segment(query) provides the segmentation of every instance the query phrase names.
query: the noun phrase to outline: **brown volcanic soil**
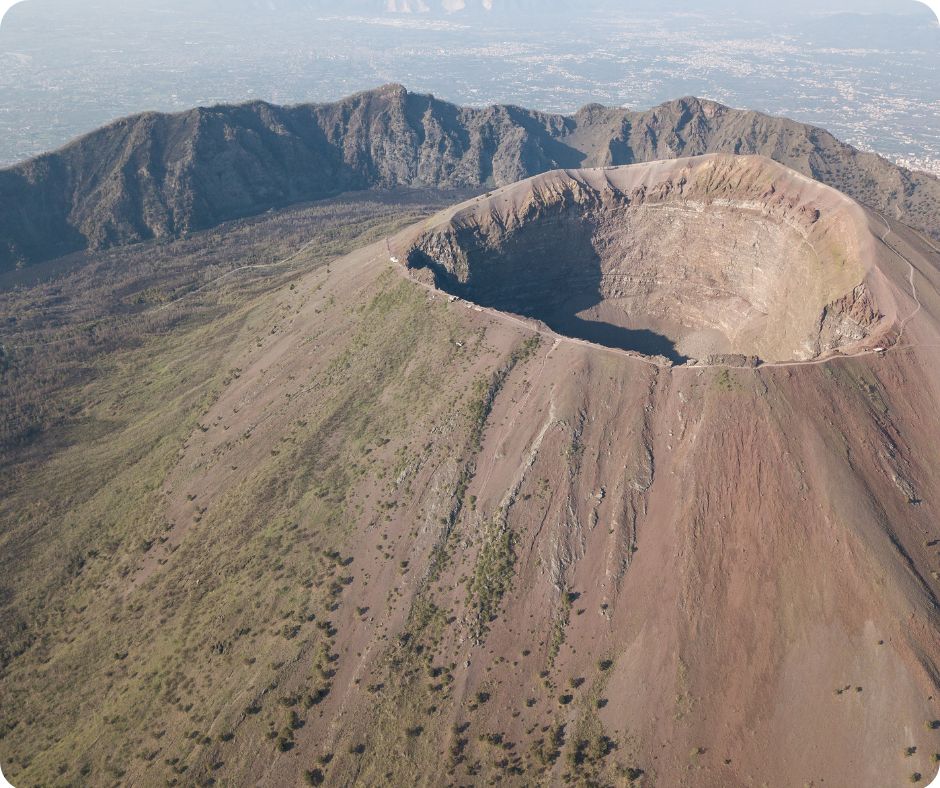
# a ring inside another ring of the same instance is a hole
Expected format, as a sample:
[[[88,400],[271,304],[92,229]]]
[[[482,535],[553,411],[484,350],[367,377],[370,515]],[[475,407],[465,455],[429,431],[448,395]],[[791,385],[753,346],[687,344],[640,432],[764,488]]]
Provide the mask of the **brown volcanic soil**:
[[[753,368],[661,365],[642,355],[563,337],[542,326],[548,311],[523,320],[430,291],[390,262],[387,243],[372,244],[253,303],[218,366],[231,371],[160,480],[154,517],[169,526],[166,546],[103,574],[66,643],[57,632],[5,668],[4,687],[36,712],[31,725],[8,730],[2,747],[17,754],[16,775],[52,784],[60,764],[92,763],[98,776],[113,753],[129,751],[120,776],[126,783],[296,784],[315,769],[331,785],[564,784],[687,786],[893,786],[933,774],[940,745],[940,619],[940,437],[935,416],[940,387],[940,251],[920,236],[760,160],[707,159],[635,170],[550,175],[508,194],[525,195],[494,216],[501,195],[413,228],[390,242],[394,251],[420,239],[470,236],[509,245],[524,236],[600,250],[602,300],[591,317],[661,332],[677,343],[729,342],[704,348],[758,353],[785,361]],[[523,294],[476,282],[474,252],[448,283],[518,311]],[[74,666],[89,630],[106,645],[92,669]],[[721,264],[729,241],[701,216],[723,222],[743,248],[734,266]],[[78,710],[70,705],[74,687],[95,687],[106,670],[107,684]],[[640,256],[633,238],[654,239],[657,216],[664,246]],[[641,267],[646,291],[611,275]],[[43,743],[25,757],[20,742],[39,729]],[[866,309],[849,308],[846,296],[864,287]],[[641,292],[649,293],[650,309],[630,325]],[[578,285],[571,257],[560,286]],[[685,276],[670,276],[669,255],[677,256]],[[526,288],[542,286],[535,265]],[[767,306],[761,320],[745,304]],[[713,281],[733,290],[716,296]]]
[[[461,364],[441,363],[440,400],[448,402],[484,374],[491,401],[479,447],[466,442],[454,411],[429,404],[407,418],[410,434],[382,448],[380,464],[417,441],[430,452],[404,467],[383,494],[395,505],[353,518],[346,549],[368,584],[351,586],[334,617],[339,665],[330,696],[298,737],[303,754],[335,753],[326,772],[333,784],[527,782],[559,783],[567,773],[618,784],[638,775],[649,785],[901,785],[916,771],[931,775],[940,735],[925,724],[940,716],[936,581],[940,458],[932,416],[940,389],[937,369],[937,253],[908,230],[895,226],[887,241],[914,264],[916,280],[932,301],[905,329],[903,344],[884,354],[767,369],[664,368],[562,339],[543,340],[530,357],[518,350],[532,334],[515,323],[458,301],[447,304],[454,342],[473,349]],[[451,226],[501,240],[526,233],[524,217],[551,222],[550,206],[560,202],[569,221],[620,210],[646,239],[657,216],[687,275],[650,289],[654,328],[675,308],[674,325],[699,330],[693,319],[744,343],[726,349],[788,359],[866,347],[914,312],[906,262],[872,234],[883,224],[837,194],[761,160],[706,159],[625,170],[549,175],[454,213]],[[234,448],[201,478],[186,470],[187,486],[210,491],[229,484],[229,462],[246,467],[315,401],[300,398],[269,422],[264,417],[287,371],[322,366],[319,349],[301,350],[303,335],[317,318],[302,315],[207,415],[240,409],[234,428],[254,427],[253,456]],[[329,290],[352,304],[382,285],[383,245],[343,260]],[[828,348],[817,331],[824,313],[860,287],[872,293],[882,318],[861,323],[859,334],[833,330]],[[710,230],[692,199],[717,203],[716,217],[746,248],[734,268],[722,269],[711,245],[683,247],[674,238],[729,239]],[[759,262],[767,268],[766,285],[717,296],[700,284],[708,276],[732,285]],[[295,775],[298,762],[284,757],[254,776],[280,785]],[[751,324],[741,302],[761,298],[780,312]],[[210,434],[193,439],[190,456],[211,456],[225,445]],[[669,255],[650,250],[644,259],[660,282]],[[614,251],[636,249],[612,227],[600,223]],[[492,286],[492,298],[519,304],[526,295]],[[637,207],[618,195],[645,186],[647,198]],[[607,316],[640,298],[617,294]],[[420,225],[423,238],[442,236],[434,221]],[[549,243],[573,242],[565,223]],[[560,757],[554,761],[547,741],[557,729]],[[611,753],[599,755],[597,736],[610,736]],[[362,498],[384,488],[364,480]],[[474,283],[474,257],[470,255],[466,283]],[[440,665],[453,683],[434,681]],[[444,617],[427,623],[429,604]]]
[[[720,155],[626,167],[554,172],[524,181],[444,213],[403,252],[411,268],[430,268],[439,288],[480,304],[541,320],[557,332],[621,349],[662,356],[676,363],[734,354],[772,362],[807,360],[837,351],[848,353],[881,340],[895,308],[889,297],[883,307],[873,297],[880,274],[871,268],[878,249],[863,208],[843,195],[763,157],[736,157]]]

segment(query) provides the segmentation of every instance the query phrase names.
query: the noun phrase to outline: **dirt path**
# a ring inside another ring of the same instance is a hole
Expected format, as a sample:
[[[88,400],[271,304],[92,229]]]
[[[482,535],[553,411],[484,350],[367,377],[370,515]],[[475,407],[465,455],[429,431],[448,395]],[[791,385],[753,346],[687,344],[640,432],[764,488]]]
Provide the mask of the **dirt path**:
[[[881,212],[877,212],[879,217],[885,225],[885,232],[880,238],[881,243],[900,259],[909,265],[909,273],[908,278],[911,290],[911,294],[916,306],[912,313],[900,321],[900,330],[895,345],[900,345],[907,324],[921,311],[922,305],[919,299],[914,276],[916,271],[915,267],[911,261],[897,250],[897,249],[887,242],[887,238],[891,233],[890,225],[886,218]],[[927,242],[935,251],[939,251],[933,245]]]
[[[157,313],[164,311],[188,298],[201,292],[215,285],[234,274],[246,271],[276,268],[291,262],[314,245],[318,241],[312,240],[304,244],[293,252],[279,260],[269,263],[241,266],[230,270],[207,282],[195,289],[187,292],[159,306],[153,308],[152,312]],[[62,338],[38,343],[11,345],[12,349],[32,349],[69,343],[74,341],[74,335]],[[72,329],[77,331],[88,325],[98,322],[97,319],[76,326]]]
[[[306,243],[290,254],[281,259],[271,263],[241,266],[224,273],[197,288],[182,295],[156,308],[154,312],[160,312],[191,296],[197,294],[231,276],[242,271],[276,268],[292,261],[315,244],[318,240],[313,240]]]

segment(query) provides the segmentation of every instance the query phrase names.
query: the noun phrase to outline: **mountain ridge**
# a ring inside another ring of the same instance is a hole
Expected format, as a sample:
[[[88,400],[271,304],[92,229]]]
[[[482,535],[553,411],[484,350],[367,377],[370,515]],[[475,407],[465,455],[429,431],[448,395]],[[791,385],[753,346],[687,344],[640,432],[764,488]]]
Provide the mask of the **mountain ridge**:
[[[568,117],[501,104],[483,108],[462,107],[391,84],[331,103],[283,107],[265,102],[200,107],[177,114],[148,112],[115,121],[64,146],[0,172],[0,203],[19,207],[0,216],[0,270],[27,265],[85,249],[98,250],[153,239],[169,239],[276,208],[375,187],[493,188],[553,169],[627,164],[707,153],[763,154],[936,238],[940,238],[940,179],[899,167],[874,154],[860,152],[818,128],[693,97],[680,98],[640,112],[589,104]]]

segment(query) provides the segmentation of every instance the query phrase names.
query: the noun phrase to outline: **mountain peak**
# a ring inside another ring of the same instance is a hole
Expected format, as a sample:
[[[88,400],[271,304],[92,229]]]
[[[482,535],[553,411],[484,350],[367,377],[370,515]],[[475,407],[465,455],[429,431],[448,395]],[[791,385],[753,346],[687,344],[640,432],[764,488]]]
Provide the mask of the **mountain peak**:
[[[83,249],[96,249],[172,235],[180,228],[199,229],[280,206],[320,199],[342,191],[409,186],[479,189],[506,184],[551,169],[620,164],[717,152],[766,154],[810,177],[821,171],[827,183],[880,210],[889,210],[916,228],[940,238],[940,180],[905,170],[877,157],[858,157],[857,152],[822,130],[762,115],[759,134],[754,131],[755,113],[730,109],[716,102],[687,95],[641,113],[589,103],[571,118],[501,105],[476,110],[409,93],[402,84],[392,83],[331,103],[284,107],[263,102],[202,108],[178,114],[148,113],[123,119],[76,140],[57,151],[0,172],[0,202],[23,209],[0,214],[0,269],[25,265]],[[845,175],[852,168],[865,170],[862,178]]]

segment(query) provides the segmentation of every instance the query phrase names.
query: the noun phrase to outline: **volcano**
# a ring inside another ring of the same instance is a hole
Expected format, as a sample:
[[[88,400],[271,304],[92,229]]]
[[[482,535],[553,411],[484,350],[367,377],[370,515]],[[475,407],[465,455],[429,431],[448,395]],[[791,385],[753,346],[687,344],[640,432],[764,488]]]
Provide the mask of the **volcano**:
[[[929,782],[940,750],[940,295],[940,250],[930,238],[811,179],[760,156],[713,155],[621,167],[555,170],[448,207],[380,223],[382,210],[330,203],[311,219],[269,217],[160,246],[128,247],[87,270],[146,270],[146,289],[121,285],[121,304],[158,303],[110,331],[142,331],[76,374],[69,417],[50,439],[36,441],[3,484],[4,545],[16,580],[4,580],[3,771],[18,784],[95,783],[409,785],[894,785]],[[155,253],[178,261],[243,259],[253,278],[237,286],[240,267],[185,293],[164,294],[152,282]],[[251,238],[271,239],[300,227],[310,234],[300,251],[258,268]],[[40,368],[45,355],[11,345],[0,361]],[[84,323],[61,352],[79,355],[91,330]]]

